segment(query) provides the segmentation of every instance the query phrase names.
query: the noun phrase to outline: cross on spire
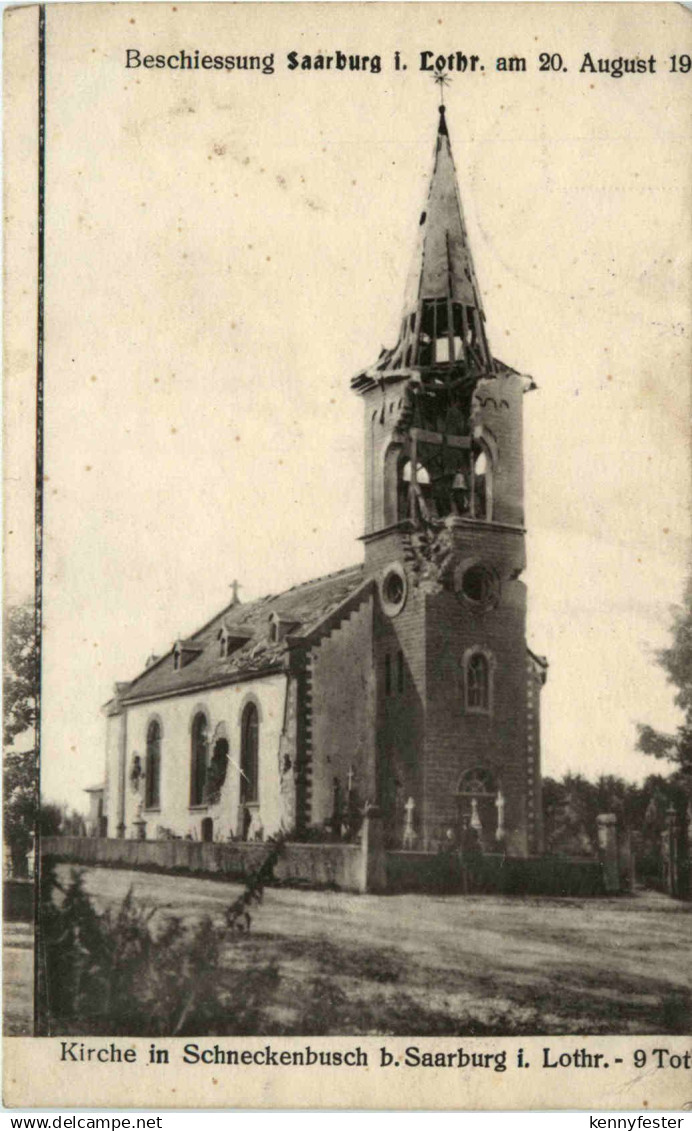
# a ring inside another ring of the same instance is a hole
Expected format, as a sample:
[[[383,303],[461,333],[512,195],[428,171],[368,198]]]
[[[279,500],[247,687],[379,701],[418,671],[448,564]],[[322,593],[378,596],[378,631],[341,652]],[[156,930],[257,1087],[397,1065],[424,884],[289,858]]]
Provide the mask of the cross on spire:
[[[237,605],[241,603],[239,597],[238,592],[241,587],[240,583],[234,579],[230,586],[232,590],[232,602],[231,602],[233,606]]]
[[[444,122],[444,110],[445,106],[444,99],[444,89],[451,81],[451,77],[445,72],[439,69],[433,76],[433,80],[440,89],[440,102],[441,126]],[[446,133],[446,124],[444,132]]]

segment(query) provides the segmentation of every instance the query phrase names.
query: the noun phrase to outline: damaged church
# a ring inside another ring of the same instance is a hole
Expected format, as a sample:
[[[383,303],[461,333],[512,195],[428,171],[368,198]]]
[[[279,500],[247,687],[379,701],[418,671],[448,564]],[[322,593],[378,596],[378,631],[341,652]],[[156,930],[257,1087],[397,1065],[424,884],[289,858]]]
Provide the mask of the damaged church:
[[[465,226],[445,114],[441,106],[428,194],[420,219],[416,255],[407,286],[398,341],[350,382],[364,409],[365,497],[362,563],[246,604],[234,598],[215,618],[156,658],[130,683],[119,683],[105,709],[107,728],[103,829],[111,837],[263,840],[283,829],[299,839],[347,839],[356,835],[364,805],[378,808],[388,846],[433,850],[471,826],[484,849],[525,856],[542,850],[539,700],[548,665],[527,648],[522,433],[523,399],[534,383],[491,354],[481,297]]]

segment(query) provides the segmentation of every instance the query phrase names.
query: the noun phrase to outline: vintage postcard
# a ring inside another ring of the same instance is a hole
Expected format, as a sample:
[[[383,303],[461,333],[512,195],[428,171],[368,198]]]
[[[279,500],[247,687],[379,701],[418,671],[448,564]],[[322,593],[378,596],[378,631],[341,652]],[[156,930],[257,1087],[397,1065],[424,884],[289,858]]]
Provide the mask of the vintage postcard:
[[[8,1106],[676,1110],[692,1104],[690,835],[692,828],[692,589],[690,585],[690,330],[692,14],[679,4],[63,4],[5,10],[5,435],[4,1098]]]

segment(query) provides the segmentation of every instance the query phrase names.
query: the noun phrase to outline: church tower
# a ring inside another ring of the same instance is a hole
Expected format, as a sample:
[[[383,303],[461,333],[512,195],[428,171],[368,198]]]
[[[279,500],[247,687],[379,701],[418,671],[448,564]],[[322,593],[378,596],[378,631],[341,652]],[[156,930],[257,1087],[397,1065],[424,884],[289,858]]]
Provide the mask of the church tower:
[[[526,648],[526,588],[520,578],[525,565],[522,428],[523,397],[534,383],[491,355],[484,311],[463,215],[444,107],[440,107],[433,166],[426,204],[419,221],[417,249],[406,289],[398,342],[351,382],[364,401],[365,425],[365,569],[377,582],[379,598],[375,625],[377,792],[391,843],[396,843],[402,828],[412,828],[408,846],[427,849],[471,827],[486,850],[526,855],[542,849],[538,698],[548,665]]]

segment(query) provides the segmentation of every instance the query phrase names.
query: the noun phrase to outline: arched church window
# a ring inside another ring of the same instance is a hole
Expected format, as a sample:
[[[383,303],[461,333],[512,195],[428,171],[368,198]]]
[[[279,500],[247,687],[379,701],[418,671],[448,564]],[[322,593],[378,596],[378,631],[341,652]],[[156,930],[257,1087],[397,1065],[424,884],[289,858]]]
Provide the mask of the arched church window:
[[[145,773],[145,808],[157,808],[160,804],[160,779],[161,757],[161,726],[157,720],[152,720],[147,731]]]
[[[478,768],[474,768],[465,772],[460,779],[457,792],[461,795],[470,795],[494,797],[496,793],[496,788],[493,775],[490,770]]]
[[[504,837],[504,798],[492,772],[488,769],[477,767],[466,771],[461,777],[457,789],[457,802],[462,831],[462,842],[472,849],[474,845],[483,850],[494,850],[497,841]]]
[[[485,712],[490,711],[490,666],[488,658],[484,653],[477,651],[469,657],[466,666],[466,706],[470,711]]]
[[[220,736],[215,742],[205,781],[206,799],[209,804],[216,804],[220,797],[221,791],[226,779],[229,757],[229,744],[225,736]]]
[[[207,773],[208,747],[208,723],[205,715],[200,711],[193,720],[191,743],[191,774],[190,805],[196,806],[204,803],[205,786]]]
[[[253,702],[247,704],[243,712],[241,728],[241,776],[240,797],[241,803],[253,803],[258,801],[259,784],[258,777],[258,766],[259,724],[257,708]]]

